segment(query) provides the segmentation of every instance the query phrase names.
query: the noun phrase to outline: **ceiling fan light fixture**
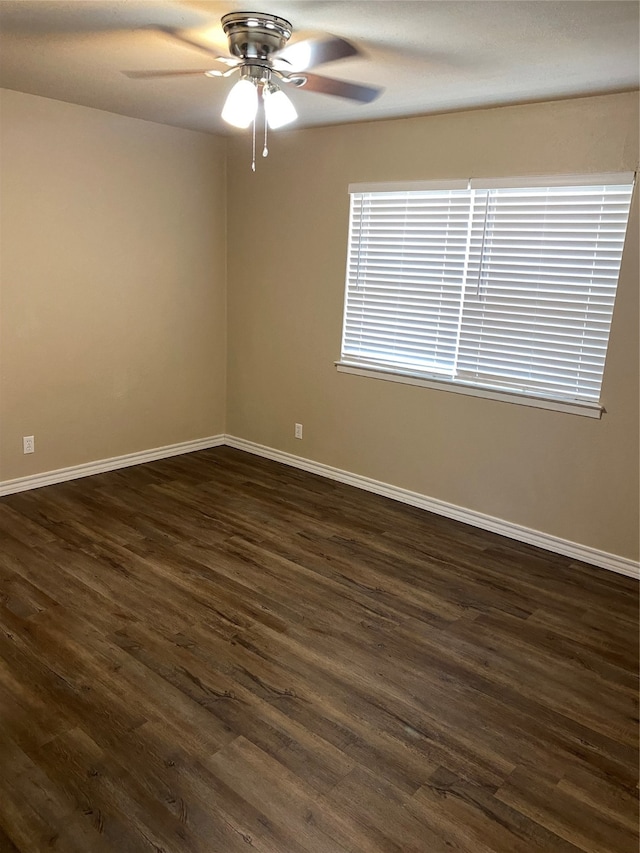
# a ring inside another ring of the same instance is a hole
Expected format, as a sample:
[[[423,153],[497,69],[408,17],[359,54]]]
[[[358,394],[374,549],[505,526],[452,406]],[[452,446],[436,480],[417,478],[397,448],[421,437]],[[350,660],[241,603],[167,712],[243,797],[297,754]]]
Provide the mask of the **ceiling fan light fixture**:
[[[276,129],[291,123],[297,119],[297,113],[293,104],[286,94],[277,87],[271,85],[263,87],[263,100],[266,120],[269,128]]]
[[[258,96],[256,84],[250,79],[245,77],[241,79],[233,86],[228,95],[221,114],[222,119],[230,125],[240,128],[247,128],[255,118],[258,107]]]

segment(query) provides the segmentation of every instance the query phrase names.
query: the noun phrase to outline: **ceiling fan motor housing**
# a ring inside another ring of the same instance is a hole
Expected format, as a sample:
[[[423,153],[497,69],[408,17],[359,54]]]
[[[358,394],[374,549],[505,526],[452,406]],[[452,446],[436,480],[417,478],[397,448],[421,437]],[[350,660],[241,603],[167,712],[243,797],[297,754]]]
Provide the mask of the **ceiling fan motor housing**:
[[[221,20],[223,29],[228,39],[230,53],[234,56],[244,59],[268,60],[271,55],[285,46],[292,33],[292,26],[288,21],[280,17],[264,13],[238,12],[225,15]]]

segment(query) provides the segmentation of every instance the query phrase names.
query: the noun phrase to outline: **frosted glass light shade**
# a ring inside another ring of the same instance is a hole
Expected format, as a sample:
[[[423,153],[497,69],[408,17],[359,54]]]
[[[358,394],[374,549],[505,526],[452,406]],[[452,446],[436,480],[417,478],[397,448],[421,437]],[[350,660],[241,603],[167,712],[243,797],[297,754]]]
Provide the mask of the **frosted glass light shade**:
[[[263,94],[264,106],[266,119],[268,124],[271,129],[275,129],[295,121],[297,117],[297,113],[293,104],[284,92],[278,89],[270,90],[265,87]]]
[[[225,122],[239,128],[247,128],[253,120],[257,112],[258,106],[258,97],[257,88],[254,83],[247,79],[241,79],[233,86],[228,95],[221,116]]]

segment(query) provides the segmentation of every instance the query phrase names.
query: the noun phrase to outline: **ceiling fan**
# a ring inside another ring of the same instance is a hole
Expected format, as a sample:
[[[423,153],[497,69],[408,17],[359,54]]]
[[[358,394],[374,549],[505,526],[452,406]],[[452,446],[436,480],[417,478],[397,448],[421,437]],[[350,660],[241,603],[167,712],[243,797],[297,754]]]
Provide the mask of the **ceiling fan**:
[[[276,129],[293,121],[298,117],[293,104],[279,85],[298,87],[311,91],[344,98],[361,103],[369,103],[381,94],[382,88],[340,80],[310,73],[308,68],[345,58],[361,55],[357,47],[347,40],[331,35],[308,39],[286,46],[293,32],[291,24],[283,18],[268,13],[236,12],[222,16],[221,24],[228,41],[230,56],[220,55],[213,49],[181,30],[163,26],[149,27],[209,54],[218,67],[181,71],[132,71],[123,73],[132,78],[149,78],[196,75],[225,78],[238,73],[240,78],[229,92],[222,113],[223,120],[236,127],[245,128],[253,124],[255,138],[255,120],[261,96],[265,115],[265,145],[263,156],[267,155],[266,142],[266,127]]]

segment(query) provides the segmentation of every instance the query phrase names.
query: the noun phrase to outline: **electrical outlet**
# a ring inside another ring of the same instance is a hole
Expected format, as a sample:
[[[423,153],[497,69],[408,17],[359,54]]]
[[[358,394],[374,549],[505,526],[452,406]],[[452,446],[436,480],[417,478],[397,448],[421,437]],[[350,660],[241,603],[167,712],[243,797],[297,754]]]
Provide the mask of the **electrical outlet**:
[[[303,435],[303,425],[299,423],[295,423],[295,438],[298,439],[302,439]]]
[[[34,440],[34,436],[23,436],[23,454],[29,454],[34,453],[35,449]]]

